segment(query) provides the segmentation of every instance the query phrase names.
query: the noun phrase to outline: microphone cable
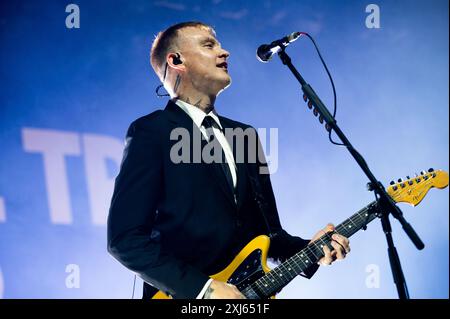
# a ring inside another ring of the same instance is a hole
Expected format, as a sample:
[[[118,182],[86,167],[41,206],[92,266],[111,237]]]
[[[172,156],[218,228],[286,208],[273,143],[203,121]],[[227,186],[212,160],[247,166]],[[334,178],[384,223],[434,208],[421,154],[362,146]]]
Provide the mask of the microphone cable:
[[[171,96],[168,94],[163,94],[159,93],[160,89],[164,87],[164,82],[167,74],[168,64],[166,63],[163,77],[162,84],[158,85],[156,88],[155,92],[158,98],[166,97],[167,96]]]
[[[308,37],[312,42],[323,65],[328,76],[332,86],[334,103],[333,115],[333,119],[335,119],[336,114],[337,110],[337,100],[336,91],[333,79],[325,62],[315,41],[312,36],[305,32],[300,32],[299,31],[300,35],[304,35]],[[341,146],[347,146],[346,144],[333,141],[332,136],[331,137],[332,130],[330,128],[329,133],[329,138],[330,142],[336,145]]]

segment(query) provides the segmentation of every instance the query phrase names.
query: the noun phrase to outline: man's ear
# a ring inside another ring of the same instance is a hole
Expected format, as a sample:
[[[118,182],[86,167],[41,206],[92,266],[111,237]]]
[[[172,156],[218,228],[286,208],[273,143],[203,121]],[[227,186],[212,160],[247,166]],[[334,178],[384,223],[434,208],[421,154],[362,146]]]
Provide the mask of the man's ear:
[[[178,52],[176,53],[169,53],[166,58],[166,61],[169,66],[170,67],[177,70],[182,71],[186,70],[183,64],[183,61],[180,54]]]

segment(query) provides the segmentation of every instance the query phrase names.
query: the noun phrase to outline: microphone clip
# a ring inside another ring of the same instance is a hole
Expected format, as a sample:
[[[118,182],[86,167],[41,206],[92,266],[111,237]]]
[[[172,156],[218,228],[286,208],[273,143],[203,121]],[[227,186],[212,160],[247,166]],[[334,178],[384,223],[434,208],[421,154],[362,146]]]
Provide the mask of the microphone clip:
[[[266,63],[271,59],[273,55],[285,49],[285,47],[299,38],[304,32],[294,32],[280,39],[274,41],[269,44],[264,44],[258,47],[257,52],[257,57],[260,62]]]

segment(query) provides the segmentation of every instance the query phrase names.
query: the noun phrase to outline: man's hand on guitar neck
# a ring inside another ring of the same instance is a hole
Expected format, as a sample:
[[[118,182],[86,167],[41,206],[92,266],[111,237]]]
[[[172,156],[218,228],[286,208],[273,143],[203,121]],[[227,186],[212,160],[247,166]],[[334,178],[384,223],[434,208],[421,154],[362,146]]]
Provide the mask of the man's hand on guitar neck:
[[[321,258],[318,262],[319,265],[330,265],[336,260],[343,260],[350,251],[349,239],[341,235],[337,234],[333,234],[331,244],[334,249],[331,251],[328,246],[324,245],[323,249],[325,256]],[[322,236],[327,233],[335,230],[334,224],[329,224],[324,228],[316,233],[311,242],[313,242],[318,239]]]
[[[204,297],[202,298],[207,299],[246,299],[244,295],[236,288],[236,286],[223,282],[217,280],[213,280],[205,293]]]

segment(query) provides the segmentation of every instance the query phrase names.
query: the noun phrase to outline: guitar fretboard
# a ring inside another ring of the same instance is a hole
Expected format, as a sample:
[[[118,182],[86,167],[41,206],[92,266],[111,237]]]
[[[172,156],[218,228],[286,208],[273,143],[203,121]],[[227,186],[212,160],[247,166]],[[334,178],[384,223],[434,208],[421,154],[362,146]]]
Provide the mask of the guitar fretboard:
[[[250,295],[255,295],[249,292],[251,290],[255,291],[261,298],[267,298],[274,295],[291,281],[295,277],[319,261],[324,255],[323,248],[326,244],[332,251],[331,240],[332,234],[337,233],[349,238],[376,218],[376,209],[378,204],[374,201],[335,227],[335,231],[324,235],[275,268],[270,271],[243,290],[242,293],[247,296],[246,292]]]

